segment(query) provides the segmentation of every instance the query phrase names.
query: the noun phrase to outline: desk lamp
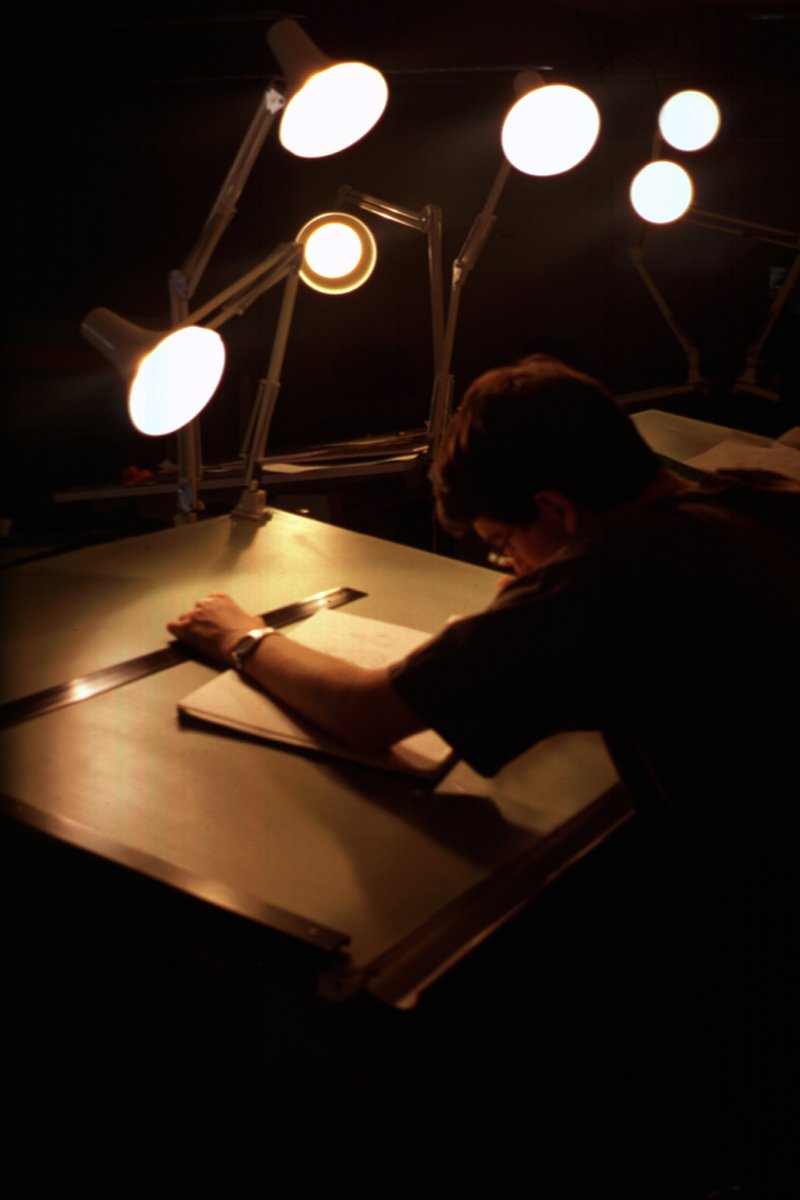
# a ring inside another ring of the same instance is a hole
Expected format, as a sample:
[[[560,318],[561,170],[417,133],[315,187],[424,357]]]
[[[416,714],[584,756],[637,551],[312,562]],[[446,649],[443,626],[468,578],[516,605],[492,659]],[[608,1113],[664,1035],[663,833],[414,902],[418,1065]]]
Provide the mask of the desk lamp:
[[[665,225],[684,219],[686,223],[780,245],[796,251],[795,257],[769,307],[765,320],[746,352],[744,371],[735,382],[734,391],[745,390],[772,400],[778,400],[777,394],[758,385],[758,368],[764,345],[800,274],[800,234],[698,208],[693,203],[694,189],[690,174],[679,164],[660,157],[663,141],[681,152],[692,152],[705,148],[716,137],[721,125],[720,111],[715,101],[705,93],[687,89],[670,97],[660,109],[650,163],[637,173],[630,187],[631,204],[643,221],[638,245],[630,251],[634,266],[687,358],[687,380],[682,386],[660,387],[626,395],[621,399],[629,403],[694,392],[705,383],[699,367],[699,351],[679,325],[645,263],[644,250],[648,224]]]
[[[279,133],[281,144],[292,153],[304,157],[324,156],[340,151],[363,137],[381,117],[389,93],[381,73],[363,63],[335,63],[324,55],[294,20],[280,20],[269,28],[266,38],[285,75],[285,89],[271,82],[262,97],[198,239],[182,266],[169,275],[170,312],[173,329],[183,329],[201,319],[190,313],[190,303],[222,235],[235,214],[237,202],[267,136],[278,114],[282,112]],[[188,406],[189,416],[177,427],[179,467],[177,519],[194,520],[199,509],[198,484],[201,472],[198,424],[194,418],[216,389],[219,377],[208,395]],[[124,335],[118,318],[113,337],[125,346],[116,355],[130,366],[131,350],[142,332]],[[91,339],[91,328],[99,324],[95,312],[84,323],[84,333]],[[104,334],[100,332],[95,343],[101,349]],[[110,328],[107,320],[99,322],[107,334]],[[146,334],[140,350],[153,339]]]
[[[651,151],[651,161],[637,173],[630,185],[629,196],[633,209],[642,219],[638,245],[630,250],[632,263],[683,351],[687,362],[687,382],[677,387],[661,387],[626,395],[624,402],[655,399],[694,391],[704,383],[699,364],[699,351],[679,325],[645,263],[644,251],[648,224],[666,225],[678,220],[688,212],[694,198],[694,185],[689,172],[680,164],[661,156],[665,143],[680,151],[691,152],[704,148],[715,138],[720,126],[720,113],[715,101],[705,93],[690,89],[672,95],[660,108]]]
[[[444,323],[444,306],[441,252],[442,227],[441,208],[431,203],[415,211],[343,185],[336,196],[337,211],[323,214],[306,223],[297,238],[304,250],[298,277],[312,288],[326,294],[342,294],[360,286],[371,274],[377,258],[375,239],[363,221],[344,210],[350,206],[424,233],[427,238],[433,338],[433,368],[439,361]],[[315,449],[312,453],[313,460],[336,458],[336,470],[344,476],[353,465],[345,460],[354,453],[361,462],[365,448],[363,443],[350,441]],[[397,453],[397,437],[389,438],[393,458]],[[369,439],[369,457],[376,455],[375,439]],[[299,458],[308,462],[309,455],[304,452]],[[263,456],[263,442],[256,460]],[[255,467],[255,462],[251,459],[248,466]],[[249,515],[242,512],[240,506],[237,515]],[[242,457],[248,453],[243,446]]]
[[[526,174],[543,177],[564,173],[576,166],[591,152],[599,133],[600,119],[596,106],[587,94],[574,87],[546,83],[537,71],[524,71],[515,78],[514,87],[517,99],[506,115],[501,132],[501,142],[504,158],[482,209],[477,216],[453,265],[450,295],[440,357],[436,370],[431,408],[430,437],[435,451],[450,419],[454,386],[451,368],[456,326],[461,296],[469,274],[474,267],[495,222],[495,211],[513,167]]]
[[[260,380],[256,399],[240,455],[245,458],[244,491],[231,515],[259,521],[265,520],[266,511],[266,492],[258,486],[255,472],[265,453],[266,443],[280,387],[280,378],[294,307],[299,279],[312,289],[330,295],[346,294],[363,285],[373,273],[377,255],[375,241],[365,224],[346,212],[328,212],[311,219],[299,231],[294,245],[300,251],[289,270],[271,353],[267,376]]]
[[[217,387],[224,368],[225,349],[217,330],[234,316],[242,315],[266,291],[285,280],[284,292],[274,337],[267,376],[260,381],[243,448],[245,491],[234,513],[259,520],[264,516],[265,497],[252,482],[256,465],[263,454],[280,386],[280,377],[300,279],[316,290],[336,295],[356,289],[370,277],[376,260],[375,242],[366,226],[348,213],[325,213],[304,224],[293,243],[281,244],[264,260],[186,317],[182,325],[171,331],[148,331],[103,308],[93,310],[84,321],[82,331],[86,339],[109,358],[129,383],[128,402],[132,422],[143,433],[154,436],[178,430],[201,411]],[[333,233],[333,244],[328,240],[319,245],[320,232]],[[342,258],[340,234],[348,234]]]

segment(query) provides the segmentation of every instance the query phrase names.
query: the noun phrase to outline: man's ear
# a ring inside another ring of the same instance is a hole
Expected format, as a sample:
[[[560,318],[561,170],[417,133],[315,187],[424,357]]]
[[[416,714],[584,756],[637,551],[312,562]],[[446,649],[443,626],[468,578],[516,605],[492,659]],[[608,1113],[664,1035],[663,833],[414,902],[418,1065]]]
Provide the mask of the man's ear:
[[[563,493],[548,488],[535,493],[533,498],[541,514],[547,522],[552,522],[562,529],[564,533],[571,537],[576,535],[581,527],[581,507]]]

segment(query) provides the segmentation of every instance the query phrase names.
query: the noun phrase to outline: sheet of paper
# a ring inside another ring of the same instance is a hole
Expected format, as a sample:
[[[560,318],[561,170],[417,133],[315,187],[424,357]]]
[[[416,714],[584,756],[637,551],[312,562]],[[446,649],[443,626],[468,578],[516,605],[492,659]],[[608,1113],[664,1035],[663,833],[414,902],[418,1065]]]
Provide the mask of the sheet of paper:
[[[745,438],[729,437],[710,449],[688,460],[688,465],[708,471],[731,468],[741,468],[771,470],[800,481],[800,451],[785,443],[758,444]]]
[[[255,687],[234,670],[223,673],[183,699],[178,708],[187,715],[270,740],[312,749],[387,769],[423,775],[437,774],[452,757],[452,749],[433,731],[423,731],[399,742],[387,754],[367,755],[352,751]],[[398,660],[430,636],[418,631],[335,610],[324,609],[287,630],[285,635],[303,644],[366,667],[383,666]]]
[[[338,609],[322,609],[306,620],[288,628],[285,632],[294,641],[365,667],[373,668],[388,665],[404,657],[412,650],[429,639],[430,635],[417,630],[364,617]]]

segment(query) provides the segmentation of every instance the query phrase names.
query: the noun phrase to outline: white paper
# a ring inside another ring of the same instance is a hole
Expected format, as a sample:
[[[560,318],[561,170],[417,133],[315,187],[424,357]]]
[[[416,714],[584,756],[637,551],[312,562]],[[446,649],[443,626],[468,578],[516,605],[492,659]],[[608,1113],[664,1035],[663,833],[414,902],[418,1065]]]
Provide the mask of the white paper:
[[[254,686],[234,670],[228,670],[180,701],[179,709],[187,715],[267,739],[316,750],[391,770],[419,774],[436,774],[452,756],[452,749],[433,731],[427,730],[404,739],[384,754],[366,755],[352,750],[306,721]],[[323,609],[286,631],[285,635],[302,644],[368,668],[385,666],[400,659],[431,636],[412,629],[329,609]]]
[[[800,481],[800,451],[785,443],[758,444],[745,438],[729,437],[710,449],[688,460],[687,465],[710,471],[731,468],[760,469],[774,471]]]

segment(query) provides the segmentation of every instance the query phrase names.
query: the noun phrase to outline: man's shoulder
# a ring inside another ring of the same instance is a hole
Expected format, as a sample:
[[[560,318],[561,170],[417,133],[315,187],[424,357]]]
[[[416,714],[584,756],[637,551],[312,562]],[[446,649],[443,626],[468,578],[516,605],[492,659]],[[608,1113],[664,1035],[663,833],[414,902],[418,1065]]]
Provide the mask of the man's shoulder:
[[[663,498],[639,510],[628,511],[599,522],[587,536],[570,544],[537,570],[505,587],[492,607],[504,608],[581,595],[590,603],[622,593],[659,606],[659,597],[673,598],[682,586],[713,588],[749,574],[780,575],[785,587],[787,562],[790,577],[795,578],[795,566],[800,565],[800,484],[768,471],[743,471],[718,472],[698,486]]]
[[[724,524],[735,533],[738,529],[745,537],[754,530],[759,537],[771,537],[779,541],[783,549],[796,556],[800,556],[800,482],[772,471],[755,469],[730,469],[709,474],[699,486],[676,497],[674,506],[677,510],[692,513],[698,521],[715,525]]]

